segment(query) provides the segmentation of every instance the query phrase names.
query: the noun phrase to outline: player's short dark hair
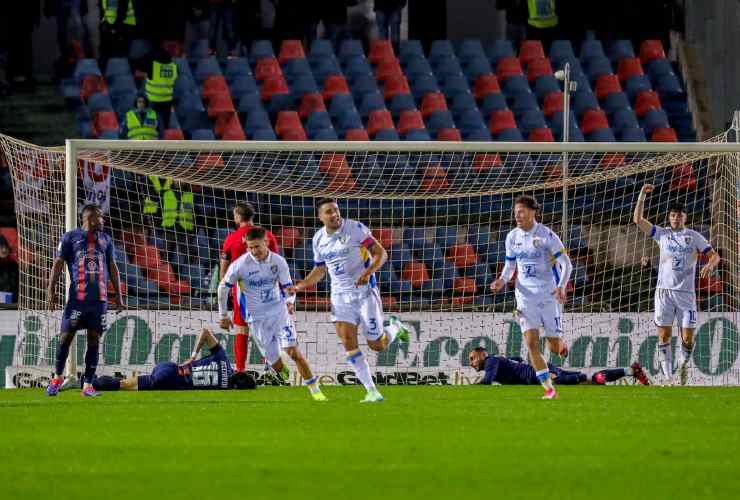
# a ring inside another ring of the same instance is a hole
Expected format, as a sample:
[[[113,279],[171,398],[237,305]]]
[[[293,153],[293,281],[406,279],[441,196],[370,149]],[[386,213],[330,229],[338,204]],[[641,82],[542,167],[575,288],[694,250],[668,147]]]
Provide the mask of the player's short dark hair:
[[[487,351],[485,347],[479,346],[477,347],[476,347],[471,351],[478,353],[487,353]]]
[[[259,239],[266,239],[266,231],[264,228],[255,226],[249,229],[244,237],[248,241]]]
[[[83,206],[81,211],[80,213],[83,217],[86,212],[94,211],[97,211],[102,212],[100,206],[96,204],[91,203]]]
[[[251,221],[253,218],[256,212],[254,208],[250,203],[246,202],[237,202],[233,210],[245,221]]]
[[[337,203],[337,200],[334,198],[325,197],[327,198],[321,198],[317,201],[315,205],[317,212],[320,211],[321,207],[326,204],[331,203]]]
[[[537,201],[533,196],[525,195],[521,195],[517,197],[514,204],[515,206],[519,204],[523,205],[528,208],[532,210],[539,211],[540,207]]]
[[[669,204],[668,209],[668,213],[674,212],[679,213],[686,213],[686,211],[685,207],[682,203],[678,202],[673,202]]]
[[[229,377],[228,381],[228,385],[230,388],[242,390],[247,389],[256,389],[256,381],[252,375],[244,372],[236,372]]]

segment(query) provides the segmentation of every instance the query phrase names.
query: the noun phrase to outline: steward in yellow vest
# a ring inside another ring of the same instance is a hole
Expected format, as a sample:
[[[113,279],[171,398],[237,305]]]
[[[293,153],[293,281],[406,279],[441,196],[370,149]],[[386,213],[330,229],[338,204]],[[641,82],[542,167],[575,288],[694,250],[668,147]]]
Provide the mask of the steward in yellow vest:
[[[181,191],[179,201],[177,194],[173,188],[174,183],[172,179],[165,179],[164,182],[157,176],[152,175],[148,177],[151,186],[154,192],[160,199],[160,205],[149,196],[145,197],[143,211],[145,215],[156,216],[161,203],[161,216],[162,220],[161,225],[164,228],[174,228],[176,223],[184,230],[190,232],[194,230],[194,196],[192,191]]]
[[[160,123],[156,112],[152,109],[148,107],[148,100],[143,96],[137,96],[135,100],[135,108],[128,111],[122,126],[122,130],[120,136],[123,139],[136,140],[157,140],[160,136]]]

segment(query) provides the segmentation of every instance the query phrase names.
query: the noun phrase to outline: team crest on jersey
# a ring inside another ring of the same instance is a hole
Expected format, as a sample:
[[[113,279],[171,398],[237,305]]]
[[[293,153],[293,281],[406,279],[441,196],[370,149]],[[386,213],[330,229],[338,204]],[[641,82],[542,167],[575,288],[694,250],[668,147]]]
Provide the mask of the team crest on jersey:
[[[539,249],[542,245],[543,243],[541,238],[534,238],[533,241],[533,247],[537,249]]]
[[[684,238],[685,244],[689,245],[691,243],[692,239],[692,237],[690,236],[684,236]]]
[[[342,244],[346,244],[349,240],[349,235],[342,235],[339,239]]]
[[[93,273],[97,272],[98,268],[98,267],[95,261],[93,260],[89,260],[91,261],[88,261],[86,266],[89,272]]]
[[[278,272],[278,266],[276,265],[272,265],[270,268],[270,269],[273,274],[277,274]]]

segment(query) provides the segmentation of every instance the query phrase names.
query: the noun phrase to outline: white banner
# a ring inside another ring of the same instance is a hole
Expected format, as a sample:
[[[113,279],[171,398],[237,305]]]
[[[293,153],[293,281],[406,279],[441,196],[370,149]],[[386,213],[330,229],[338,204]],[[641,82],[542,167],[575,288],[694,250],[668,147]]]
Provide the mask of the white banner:
[[[412,332],[409,344],[393,344],[384,352],[376,353],[363,346],[377,381],[381,384],[465,384],[475,380],[477,374],[467,366],[467,356],[471,349],[480,345],[487,347],[492,354],[527,357],[520,329],[509,313],[441,313],[423,312],[399,315]],[[157,363],[163,361],[183,361],[190,355],[199,329],[205,326],[219,332],[211,312],[129,311],[119,315],[109,314],[109,328],[102,341],[99,373],[127,374],[134,370],[147,373]],[[651,313],[611,313],[599,314],[571,313],[564,316],[565,337],[571,352],[563,367],[588,373],[601,369],[626,366],[637,360],[652,374],[657,373],[656,334]],[[5,375],[5,387],[45,386],[53,364],[60,314],[0,312],[0,376]],[[740,362],[738,358],[738,313],[705,313],[700,315],[689,382],[698,385],[740,385]],[[296,318],[300,348],[323,383],[353,384],[357,382],[326,313],[310,313],[298,312]],[[249,368],[259,374],[264,372],[256,345],[250,341]],[[84,364],[85,336],[80,335],[76,353],[79,367]],[[220,332],[220,337],[231,356],[233,336]],[[674,354],[680,349],[680,343],[674,335]],[[12,357],[7,351],[12,346]]]

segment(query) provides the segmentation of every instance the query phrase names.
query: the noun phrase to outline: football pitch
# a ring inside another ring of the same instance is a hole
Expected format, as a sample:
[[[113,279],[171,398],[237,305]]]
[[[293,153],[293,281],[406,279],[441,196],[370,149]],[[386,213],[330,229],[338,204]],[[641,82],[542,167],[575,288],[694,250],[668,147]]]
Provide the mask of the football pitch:
[[[304,388],[267,387],[252,391],[107,393],[99,399],[84,399],[74,390],[49,399],[41,389],[0,391],[0,497],[4,499],[146,499],[150,498],[247,499],[325,499],[582,498],[586,499],[685,498],[738,498],[740,487],[740,388],[560,387],[560,401],[542,401],[540,387],[432,386],[424,387],[384,387],[385,403],[360,405],[361,387],[324,387],[329,403],[314,403]]]

